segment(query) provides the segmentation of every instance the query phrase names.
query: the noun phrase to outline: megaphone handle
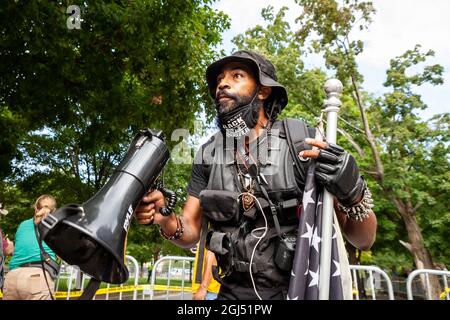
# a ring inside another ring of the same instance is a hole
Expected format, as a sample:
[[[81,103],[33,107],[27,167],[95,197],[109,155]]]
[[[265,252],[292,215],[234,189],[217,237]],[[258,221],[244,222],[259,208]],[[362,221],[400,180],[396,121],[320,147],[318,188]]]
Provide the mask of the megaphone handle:
[[[97,289],[100,287],[101,281],[97,279],[93,278],[91,278],[87,286],[84,290],[82,294],[78,299],[79,300],[92,300],[92,299],[96,293]]]
[[[167,200],[167,205],[164,207],[160,208],[160,213],[164,216],[169,216],[173,211],[177,203],[177,197],[174,191],[169,190],[162,186],[158,186],[158,190],[162,192]]]

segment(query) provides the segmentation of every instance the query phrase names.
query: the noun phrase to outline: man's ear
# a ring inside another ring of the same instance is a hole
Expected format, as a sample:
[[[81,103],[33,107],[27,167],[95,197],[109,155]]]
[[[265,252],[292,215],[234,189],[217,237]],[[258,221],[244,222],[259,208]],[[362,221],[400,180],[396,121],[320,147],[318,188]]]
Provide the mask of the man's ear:
[[[260,100],[264,100],[268,98],[272,92],[272,88],[271,87],[261,86],[259,91],[258,93],[258,97]]]

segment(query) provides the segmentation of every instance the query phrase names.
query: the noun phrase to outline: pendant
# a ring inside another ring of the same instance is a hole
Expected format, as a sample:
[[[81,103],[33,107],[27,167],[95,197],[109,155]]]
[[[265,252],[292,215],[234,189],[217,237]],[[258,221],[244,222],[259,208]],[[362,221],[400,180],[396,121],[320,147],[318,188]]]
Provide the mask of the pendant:
[[[252,195],[250,193],[246,192],[247,193],[243,193],[242,198],[242,203],[244,211],[246,212],[250,210],[251,210],[254,205],[254,199]]]

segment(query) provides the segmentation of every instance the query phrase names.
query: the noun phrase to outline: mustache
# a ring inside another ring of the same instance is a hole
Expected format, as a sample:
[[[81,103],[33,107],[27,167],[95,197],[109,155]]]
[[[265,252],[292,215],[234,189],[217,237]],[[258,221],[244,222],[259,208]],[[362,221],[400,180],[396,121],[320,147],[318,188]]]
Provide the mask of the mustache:
[[[224,90],[219,90],[216,95],[215,102],[217,104],[219,104],[219,99],[224,97],[229,98],[235,100],[237,100],[238,96],[232,93],[228,93]]]

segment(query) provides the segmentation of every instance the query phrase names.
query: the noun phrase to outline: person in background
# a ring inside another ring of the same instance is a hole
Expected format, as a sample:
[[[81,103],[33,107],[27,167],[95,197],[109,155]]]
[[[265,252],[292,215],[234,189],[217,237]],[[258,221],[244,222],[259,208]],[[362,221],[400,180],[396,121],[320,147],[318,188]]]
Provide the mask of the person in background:
[[[194,279],[192,283],[193,300],[216,300],[220,288],[220,284],[213,278],[213,266],[217,267],[217,262],[214,253],[204,248],[203,256],[202,271],[200,274],[199,261],[199,247],[197,247],[194,265]]]
[[[3,233],[2,229],[0,227],[0,235],[2,243],[2,245],[0,248],[0,257],[3,257],[8,255],[12,255],[14,251],[14,244],[12,241],[8,239],[7,234],[6,237]],[[4,209],[3,205],[4,204],[0,203],[0,219],[2,215],[6,215],[8,214],[8,210]]]
[[[6,238],[3,234],[1,229],[0,228],[0,233],[2,241],[2,252],[4,256],[13,255],[14,251],[14,245],[13,241],[9,240],[7,236]]]
[[[1,228],[0,229],[0,236],[2,244],[0,247],[0,290],[2,290],[4,281],[4,275],[5,257],[8,255],[13,255],[14,249],[14,243],[11,241],[6,237],[4,237]]]
[[[55,210],[57,204],[55,198],[50,195],[44,194],[37,199],[34,206],[34,217],[26,220],[21,223],[18,228],[14,239],[15,247],[14,254],[9,265],[10,270],[7,274],[5,278],[3,293],[3,300],[49,300],[53,298],[54,290],[54,273],[47,271],[47,267],[44,275],[42,266],[44,258],[39,245],[36,232],[37,226],[46,215]],[[55,263],[56,255],[43,241],[42,245],[45,252]],[[44,262],[44,267],[48,264]]]

